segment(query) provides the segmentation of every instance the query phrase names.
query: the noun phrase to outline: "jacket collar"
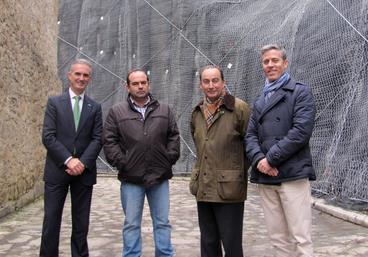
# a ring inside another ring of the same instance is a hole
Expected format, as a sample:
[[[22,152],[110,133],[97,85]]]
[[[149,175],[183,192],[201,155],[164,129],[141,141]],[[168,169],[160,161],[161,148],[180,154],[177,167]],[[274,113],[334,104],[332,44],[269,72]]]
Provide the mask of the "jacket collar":
[[[279,102],[284,98],[287,93],[287,91],[294,91],[295,89],[296,83],[294,80],[290,79],[290,80],[273,94],[270,99],[266,102],[263,93],[262,95],[259,99],[259,100],[256,101],[255,106],[257,109],[261,110],[261,113],[259,117],[259,120],[271,109]]]
[[[227,93],[226,93],[224,97],[224,101],[223,106],[230,111],[234,111],[235,107],[235,97]],[[195,107],[194,109],[200,109],[200,106],[203,105],[203,100],[201,100]]]
[[[285,91],[294,91],[295,89],[295,82],[294,80],[290,78],[282,87],[275,91],[275,92],[266,103],[264,94],[261,95],[256,102],[257,104],[262,106],[269,105],[279,98],[278,96],[283,96],[285,93]]]
[[[150,100],[148,104],[146,105],[147,107],[150,106],[156,106],[158,105],[158,101],[153,97],[151,93],[149,93],[149,96]],[[127,99],[127,101],[129,105],[132,109],[133,110],[135,110],[133,102],[131,100],[131,96],[132,95],[128,94]]]
[[[290,78],[286,83],[285,85],[281,87],[281,89],[286,90],[291,90],[291,91],[295,90],[295,86],[296,84],[294,80]]]

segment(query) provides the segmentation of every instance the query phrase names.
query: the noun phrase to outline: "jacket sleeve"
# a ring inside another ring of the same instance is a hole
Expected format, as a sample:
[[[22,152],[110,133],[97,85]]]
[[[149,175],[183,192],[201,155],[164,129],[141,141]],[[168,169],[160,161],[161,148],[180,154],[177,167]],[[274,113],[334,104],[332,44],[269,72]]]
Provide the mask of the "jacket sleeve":
[[[118,125],[118,122],[113,108],[111,108],[106,118],[103,130],[103,147],[105,156],[108,163],[115,167],[119,170],[123,169],[127,162],[125,152],[124,154],[120,146],[121,138]]]
[[[265,154],[262,151],[260,146],[258,132],[257,111],[253,105],[253,108],[249,121],[247,132],[245,139],[245,146],[247,158],[254,170],[255,169],[256,169],[257,164],[261,159],[265,158]]]
[[[96,111],[93,118],[94,119],[92,131],[91,135],[91,139],[87,147],[83,152],[79,159],[82,163],[86,165],[87,169],[89,167],[95,166],[96,160],[97,159],[99,154],[102,147],[102,132],[103,128],[102,121],[102,111],[100,103],[99,105],[98,103]]]
[[[245,139],[246,134],[250,116],[251,111],[248,104],[247,103],[243,103],[245,104],[242,104],[241,112],[241,116],[239,122],[240,130],[239,132],[242,137],[243,142],[246,144]],[[245,157],[244,170],[246,173],[249,168],[249,163],[251,163],[247,160],[246,153],[246,149],[244,144],[244,157]]]
[[[302,148],[309,143],[310,137],[311,137],[314,125],[315,113],[316,111],[312,92],[308,86],[302,85],[297,93],[293,110],[292,125],[291,129],[287,133],[284,137],[270,148],[266,155],[266,157],[271,166],[277,167],[296,153]]]
[[[51,96],[48,100],[45,112],[43,127],[42,134],[42,141],[48,153],[56,164],[61,167],[67,159],[73,154],[66,148],[64,144],[57,140],[57,118],[58,114],[57,113],[57,109],[54,102],[56,98]]]
[[[179,132],[175,118],[174,114],[169,107],[169,124],[167,138],[167,152],[172,165],[176,163],[180,156],[180,137]]]
[[[249,122],[249,117],[251,112],[249,107],[247,103],[243,103],[241,106],[241,115],[239,119],[240,133],[243,138],[245,137],[247,130],[247,129]]]

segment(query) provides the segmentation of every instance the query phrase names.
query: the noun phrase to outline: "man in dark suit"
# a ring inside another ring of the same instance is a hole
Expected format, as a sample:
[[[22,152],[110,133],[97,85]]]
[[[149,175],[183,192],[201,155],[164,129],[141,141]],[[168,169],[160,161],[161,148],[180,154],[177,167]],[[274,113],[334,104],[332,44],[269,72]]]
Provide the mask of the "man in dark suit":
[[[61,221],[64,203],[69,189],[71,193],[72,219],[71,252],[73,257],[89,257],[87,239],[93,185],[96,183],[96,160],[102,146],[101,138],[102,130],[102,115],[101,106],[86,95],[85,90],[91,78],[92,68],[90,63],[83,59],[77,59],[72,64],[68,73],[69,89],[61,95],[50,97],[46,108],[42,136],[42,141],[46,148],[47,152],[44,174],[45,187],[44,198],[44,216],[40,252],[41,257],[58,257],[58,253]]]

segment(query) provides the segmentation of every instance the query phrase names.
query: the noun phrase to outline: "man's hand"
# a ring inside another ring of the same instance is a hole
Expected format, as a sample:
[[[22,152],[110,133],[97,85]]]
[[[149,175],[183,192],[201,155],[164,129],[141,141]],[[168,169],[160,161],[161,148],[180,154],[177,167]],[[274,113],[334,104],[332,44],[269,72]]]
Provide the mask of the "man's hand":
[[[67,167],[66,172],[70,175],[74,176],[81,175],[85,169],[85,167],[83,163],[77,158],[73,158],[71,159],[70,159],[66,165],[67,165]]]
[[[257,169],[261,172],[270,176],[276,176],[278,175],[278,171],[277,168],[271,167],[266,158],[264,158],[258,162]]]

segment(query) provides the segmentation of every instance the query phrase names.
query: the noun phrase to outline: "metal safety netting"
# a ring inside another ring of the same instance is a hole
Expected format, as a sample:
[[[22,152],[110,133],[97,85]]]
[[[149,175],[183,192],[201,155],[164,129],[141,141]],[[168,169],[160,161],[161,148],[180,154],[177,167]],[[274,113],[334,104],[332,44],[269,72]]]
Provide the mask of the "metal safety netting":
[[[138,67],[146,69],[150,76],[152,93],[157,99],[170,105],[175,111],[181,135],[181,157],[174,169],[174,173],[189,173],[195,159],[195,149],[190,135],[189,122],[192,108],[202,97],[199,87],[198,71],[203,65],[216,64],[223,68],[228,91],[251,104],[255,97],[261,93],[264,78],[260,63],[260,47],[269,43],[283,44],[288,53],[290,72],[294,78],[312,86],[318,110],[311,146],[318,180],[312,184],[315,193],[341,203],[368,208],[368,113],[367,89],[368,69],[368,0],[362,0],[261,0],[220,1],[216,0],[170,0],[86,0],[82,1],[60,0],[59,19],[58,71],[65,88],[67,84],[65,74],[72,60],[78,57],[90,59],[94,64],[93,80],[86,93],[102,104],[104,116],[110,107],[126,98],[127,93],[123,86],[128,69]],[[101,152],[100,165],[101,170],[109,170]]]

